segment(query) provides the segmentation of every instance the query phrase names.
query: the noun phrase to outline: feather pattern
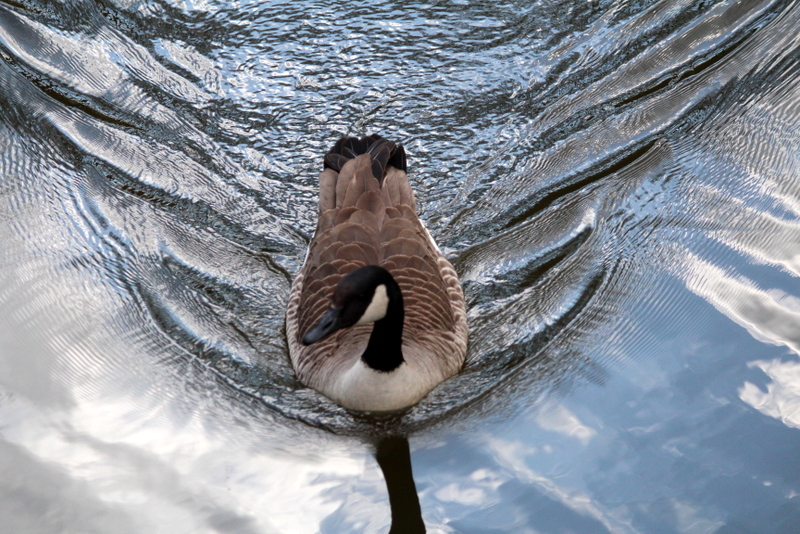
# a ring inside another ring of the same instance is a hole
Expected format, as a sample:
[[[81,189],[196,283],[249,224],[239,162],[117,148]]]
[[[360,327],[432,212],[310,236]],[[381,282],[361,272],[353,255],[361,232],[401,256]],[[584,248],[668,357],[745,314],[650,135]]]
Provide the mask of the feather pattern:
[[[361,139],[341,138],[324,158],[324,168],[319,177],[319,219],[305,262],[292,286],[287,316],[287,334],[291,360],[301,382],[321,392],[346,407],[358,410],[392,410],[413,404],[444,379],[458,372],[463,364],[467,343],[467,328],[464,298],[455,270],[442,254],[417,216],[414,195],[407,178],[405,150],[394,142],[372,135]],[[402,339],[403,364],[393,372],[378,372],[367,368],[361,360],[373,327],[366,324],[343,329],[316,343],[303,346],[301,339],[325,314],[336,284],[346,274],[365,265],[378,265],[388,270],[400,287],[405,315]]]

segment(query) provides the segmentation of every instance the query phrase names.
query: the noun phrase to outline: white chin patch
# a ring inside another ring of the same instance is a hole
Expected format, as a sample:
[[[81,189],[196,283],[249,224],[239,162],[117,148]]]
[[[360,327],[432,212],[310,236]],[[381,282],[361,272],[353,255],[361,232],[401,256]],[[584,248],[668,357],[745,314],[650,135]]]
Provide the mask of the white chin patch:
[[[382,284],[376,287],[372,300],[362,316],[356,324],[359,325],[374,322],[383,319],[386,315],[389,302],[385,285]]]

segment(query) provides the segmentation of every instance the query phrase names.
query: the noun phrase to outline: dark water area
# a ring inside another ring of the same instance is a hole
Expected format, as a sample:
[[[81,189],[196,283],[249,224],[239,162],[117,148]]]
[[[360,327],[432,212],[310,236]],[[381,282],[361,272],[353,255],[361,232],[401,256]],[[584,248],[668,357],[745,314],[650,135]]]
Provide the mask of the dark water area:
[[[374,445],[385,435],[408,436],[419,508],[428,532],[780,534],[800,533],[800,1],[729,0],[348,3],[185,0],[0,0],[0,532],[143,533],[388,532],[392,519],[387,488]],[[460,273],[468,302],[470,346],[465,369],[404,414],[378,418],[351,413],[298,383],[289,364],[283,323],[289,288],[315,224],[317,183],[323,155],[339,136],[373,133],[404,143],[422,220]],[[383,470],[407,486],[409,478]]]

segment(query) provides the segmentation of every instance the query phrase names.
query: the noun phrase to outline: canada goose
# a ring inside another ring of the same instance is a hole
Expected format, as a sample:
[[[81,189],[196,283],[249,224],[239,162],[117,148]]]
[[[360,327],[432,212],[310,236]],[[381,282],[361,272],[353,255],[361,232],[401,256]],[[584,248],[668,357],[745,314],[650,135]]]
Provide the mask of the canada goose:
[[[341,138],[324,158],[324,168],[320,175],[319,220],[304,263],[292,285],[287,315],[287,335],[291,361],[300,381],[350,409],[364,411],[388,411],[407,407],[417,402],[442,381],[458,372],[463,364],[467,346],[467,328],[464,296],[457,275],[417,216],[414,196],[407,178],[404,147],[374,134],[365,138]]]

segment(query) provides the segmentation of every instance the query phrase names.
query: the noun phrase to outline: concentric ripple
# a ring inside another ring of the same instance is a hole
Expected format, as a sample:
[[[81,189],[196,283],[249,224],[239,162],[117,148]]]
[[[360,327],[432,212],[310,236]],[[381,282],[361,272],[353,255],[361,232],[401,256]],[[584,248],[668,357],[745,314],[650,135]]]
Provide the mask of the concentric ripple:
[[[467,407],[502,401],[504,384],[574,379],[588,356],[589,339],[620,318],[625,301],[635,301],[652,268],[673,272],[694,256],[671,230],[675,204],[699,203],[680,224],[741,250],[737,223],[711,214],[715,194],[690,177],[687,136],[693,136],[699,122],[725,123],[704,156],[726,149],[730,167],[749,158],[765,163],[781,157],[774,142],[740,145],[747,137],[737,132],[722,149],[730,125],[724,118],[751,78],[780,77],[785,60],[796,48],[796,10],[768,1],[697,6],[691,2],[658,2],[634,12],[617,4],[587,3],[568,17],[546,3],[510,12],[473,6],[467,20],[439,6],[377,5],[368,12],[333,13],[326,8],[297,4],[178,11],[156,2],[145,9],[100,9],[75,28],[65,24],[83,3],[61,6],[61,13],[42,6],[0,8],[5,116],[5,199],[13,225],[5,226],[18,269],[27,274],[41,268],[65,286],[84,285],[93,302],[82,306],[110,339],[129,339],[137,358],[103,356],[103,366],[143,372],[174,359],[195,360],[281,414],[344,433],[365,431],[358,421],[313,392],[300,394],[287,360],[282,326],[288,283],[299,266],[314,214],[315,178],[321,155],[338,135],[378,131],[407,145],[422,213],[462,274],[470,307],[471,347],[466,371],[401,418],[401,425],[417,429]],[[746,194],[747,176],[727,186],[720,208],[755,222],[767,217],[783,225]],[[27,302],[28,314],[74,314],[70,293],[57,284],[42,292],[61,304]],[[790,107],[768,114],[785,118],[785,140],[796,114]],[[758,125],[758,135],[781,135],[780,131]],[[90,327],[77,317],[62,328]],[[780,185],[798,183],[779,169]],[[11,295],[23,288],[19,281],[5,285]],[[100,359],[99,343],[83,357]],[[84,360],[67,362],[66,368],[87,366]],[[716,184],[717,166],[704,182]],[[789,102],[785,93],[764,100]],[[29,204],[34,190],[45,202]],[[775,152],[752,155],[751,148]]]
[[[800,69],[800,6],[795,0],[703,1],[376,2],[335,6],[313,2],[17,0],[0,2],[0,238],[0,417],[8,445],[48,460],[61,454],[73,477],[103,444],[186,431],[179,446],[191,451],[191,431],[223,436],[244,448],[319,451],[339,442],[337,436],[362,439],[388,432],[427,434],[512,419],[549,404],[579,385],[655,379],[620,371],[689,352],[690,341],[669,343],[717,314],[735,331],[795,356],[800,350],[797,278],[800,274]],[[301,265],[316,216],[316,182],[323,155],[338,136],[377,133],[405,144],[422,218],[460,273],[468,302],[470,346],[465,369],[406,413],[378,418],[351,413],[298,383],[289,364],[283,323],[290,281]],[[796,429],[794,363],[731,350],[726,363],[775,381],[768,386],[747,375],[730,399]],[[203,496],[193,494],[189,501],[211,525],[222,517],[241,532],[275,527],[237,515],[235,501],[217,515]],[[637,531],[630,522],[587,507],[598,531]],[[121,416],[101,433],[96,425],[110,410]],[[42,446],[35,433],[59,435],[55,449]],[[580,425],[578,436],[587,441],[595,431]],[[492,441],[495,457],[510,458]]]

